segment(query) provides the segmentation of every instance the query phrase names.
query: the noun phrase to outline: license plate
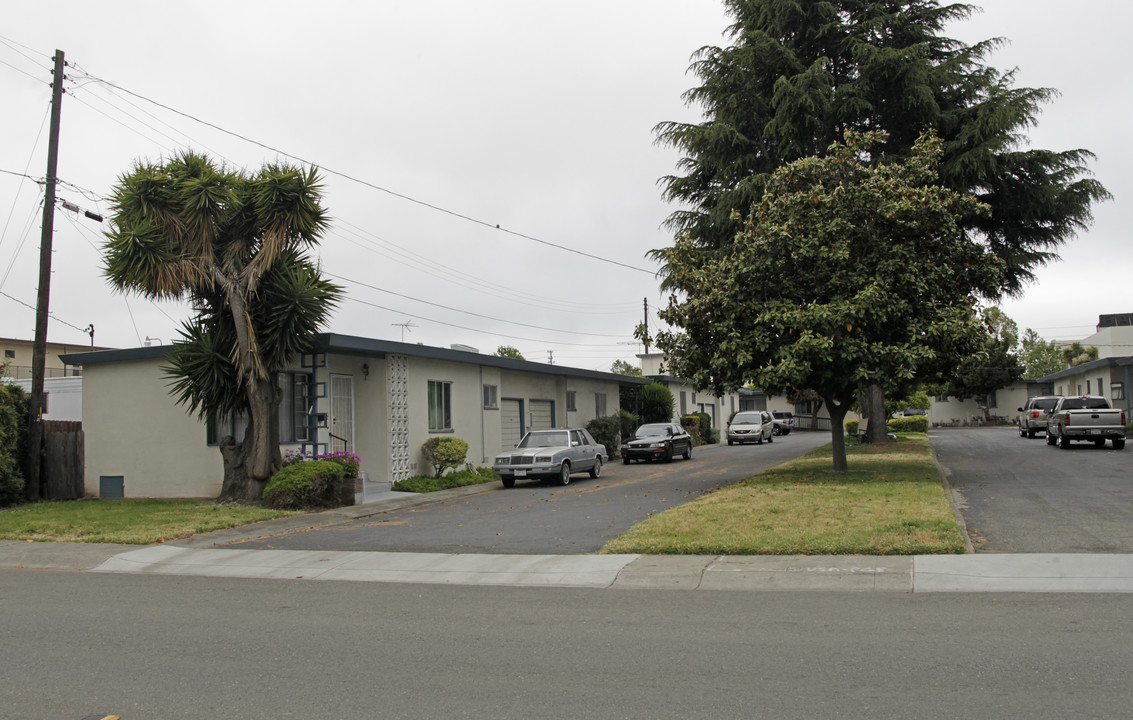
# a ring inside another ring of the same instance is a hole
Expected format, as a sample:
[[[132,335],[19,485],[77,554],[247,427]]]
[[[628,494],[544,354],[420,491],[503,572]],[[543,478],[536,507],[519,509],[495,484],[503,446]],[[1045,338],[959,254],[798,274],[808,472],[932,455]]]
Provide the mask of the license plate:
[[[1096,429],[1091,429],[1090,431],[1089,429],[1089,434],[1094,435],[1101,434],[1101,431]]]
[[[513,474],[517,477],[526,477],[527,475],[527,471],[525,470],[516,470]]]

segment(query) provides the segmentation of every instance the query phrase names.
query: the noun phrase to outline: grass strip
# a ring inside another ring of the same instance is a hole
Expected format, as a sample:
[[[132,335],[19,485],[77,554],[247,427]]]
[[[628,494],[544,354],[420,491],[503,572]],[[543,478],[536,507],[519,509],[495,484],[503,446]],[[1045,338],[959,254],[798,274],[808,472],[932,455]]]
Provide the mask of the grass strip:
[[[601,553],[775,555],[887,555],[965,553],[964,538],[946,496],[926,434],[901,433],[896,441],[882,445],[847,444],[849,472],[834,474],[829,444],[783,465],[647,519],[604,546]]]
[[[209,501],[138,499],[87,499],[85,500],[34,503],[0,510],[0,539],[51,542],[111,543],[119,544],[151,544],[299,513],[252,506],[224,505]]]

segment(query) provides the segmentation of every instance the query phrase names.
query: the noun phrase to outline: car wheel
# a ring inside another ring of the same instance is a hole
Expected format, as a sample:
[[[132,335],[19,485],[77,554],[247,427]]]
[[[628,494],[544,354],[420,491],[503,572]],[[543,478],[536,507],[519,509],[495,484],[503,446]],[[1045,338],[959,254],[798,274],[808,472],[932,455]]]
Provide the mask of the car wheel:
[[[1070,446],[1070,438],[1063,433],[1060,433],[1057,439],[1060,449],[1068,449]]]
[[[514,477],[502,477],[501,480],[504,488],[513,488],[516,482]]]
[[[692,444],[690,443],[686,450],[683,454],[683,459],[687,460],[691,459],[692,455]]]
[[[1048,445],[1055,445],[1056,439],[1054,435],[1048,430],[1046,437],[1046,441]]]
[[[1019,436],[1022,437],[1026,437],[1026,431],[1023,425],[1021,423],[1019,426]]]
[[[569,485],[570,481],[571,468],[569,462],[565,461],[562,464],[558,478],[558,484],[565,486]]]
[[[623,465],[627,465],[631,464],[631,459],[627,457],[623,457]]]
[[[1112,442],[1113,448],[1116,450],[1122,450],[1125,446],[1125,438],[1113,437]]]
[[[763,436],[761,431],[760,433],[756,439],[756,444],[758,445],[763,443]]]
[[[1094,440],[1095,447],[1096,446],[1100,448],[1105,446],[1105,438],[1098,438]]]
[[[594,463],[593,467],[590,469],[589,474],[591,478],[596,478],[600,477],[602,468],[602,461],[601,457],[596,457]]]
[[[1026,433],[1027,438],[1032,439],[1035,437],[1035,433],[1036,431],[1032,429],[1028,429]]]
[[[664,456],[664,462],[672,462],[674,455],[673,446],[669,445]]]
[[[782,433],[781,429],[777,426],[774,426],[772,432],[773,435],[781,435]]]
[[[769,443],[773,443],[775,434],[774,430],[770,436],[768,436],[767,441]]]
[[[734,442],[730,437],[727,442],[729,446],[734,445]]]

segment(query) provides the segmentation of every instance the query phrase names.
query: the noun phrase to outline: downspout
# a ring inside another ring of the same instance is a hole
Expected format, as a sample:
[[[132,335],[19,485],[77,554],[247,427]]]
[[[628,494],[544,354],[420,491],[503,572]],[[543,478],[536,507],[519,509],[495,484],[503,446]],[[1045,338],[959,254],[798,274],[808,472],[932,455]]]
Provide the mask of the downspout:
[[[486,410],[484,406],[483,395],[484,391],[483,372],[483,365],[479,365],[479,370],[481,385],[481,403],[480,422],[481,452],[482,462],[487,462],[485,433],[486,431],[486,420],[485,416]],[[499,391],[497,388],[497,401],[499,397]]]

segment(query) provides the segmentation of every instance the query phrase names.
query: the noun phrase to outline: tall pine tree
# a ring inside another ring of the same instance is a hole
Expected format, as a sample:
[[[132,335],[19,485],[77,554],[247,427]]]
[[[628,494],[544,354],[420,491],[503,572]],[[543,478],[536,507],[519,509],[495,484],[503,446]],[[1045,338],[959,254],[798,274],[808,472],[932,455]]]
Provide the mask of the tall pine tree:
[[[1093,154],[1084,149],[1057,151],[1026,148],[1026,130],[1035,124],[1040,107],[1056,95],[1054,89],[1014,87],[1014,71],[1001,72],[985,62],[1002,38],[969,45],[942,35],[947,24],[969,17],[976,9],[967,3],[942,5],[936,0],[723,0],[734,23],[725,31],[731,45],[699,49],[690,68],[701,83],[684,94],[685,102],[702,107],[706,119],[699,123],[661,122],[655,129],[658,142],[682,150],[678,173],[661,179],[665,199],[680,206],[666,221],[676,236],[689,239],[698,253],[681,255],[684,262],[705,263],[727,254],[745,218],[762,196],[771,172],[785,164],[821,152],[847,130],[885,132],[888,140],[871,152],[877,162],[907,159],[918,136],[931,129],[944,142],[938,182],[951,189],[974,196],[991,208],[989,215],[968,218],[964,233],[981,242],[1006,265],[1001,284],[984,292],[989,299],[1021,292],[1037,268],[1057,257],[1058,247],[1091,222],[1091,205],[1110,196],[1086,168]],[[663,263],[664,286],[678,291],[666,247],[651,254]],[[879,408],[883,397],[876,386],[870,394]]]
[[[726,47],[704,47],[695,54],[691,70],[701,82],[685,94],[686,103],[702,106],[706,119],[699,123],[662,122],[655,128],[658,141],[684,152],[676,174],[661,179],[665,199],[682,206],[667,221],[676,235],[687,235],[709,255],[728,247],[743,223],[733,213],[745,217],[761,196],[770,173],[783,164],[821,152],[847,130],[885,130],[889,140],[876,152],[879,159],[907,158],[916,139],[931,128],[944,142],[939,181],[951,189],[972,194],[992,208],[991,216],[972,220],[967,229],[1007,263],[1008,272],[1000,292],[1015,295],[1033,276],[1034,269],[1055,258],[1057,248],[1091,221],[1091,205],[1110,196],[1085,166],[1094,156],[1085,149],[1058,151],[1024,148],[1026,130],[1036,123],[1039,107],[1055,95],[1054,89],[1013,87],[1013,71],[1000,72],[984,61],[1003,40],[997,38],[971,45],[943,36],[946,24],[969,17],[976,8],[965,4],[942,5],[936,0],[723,0],[734,21],[725,34],[732,42]],[[663,249],[653,253],[663,261]]]

